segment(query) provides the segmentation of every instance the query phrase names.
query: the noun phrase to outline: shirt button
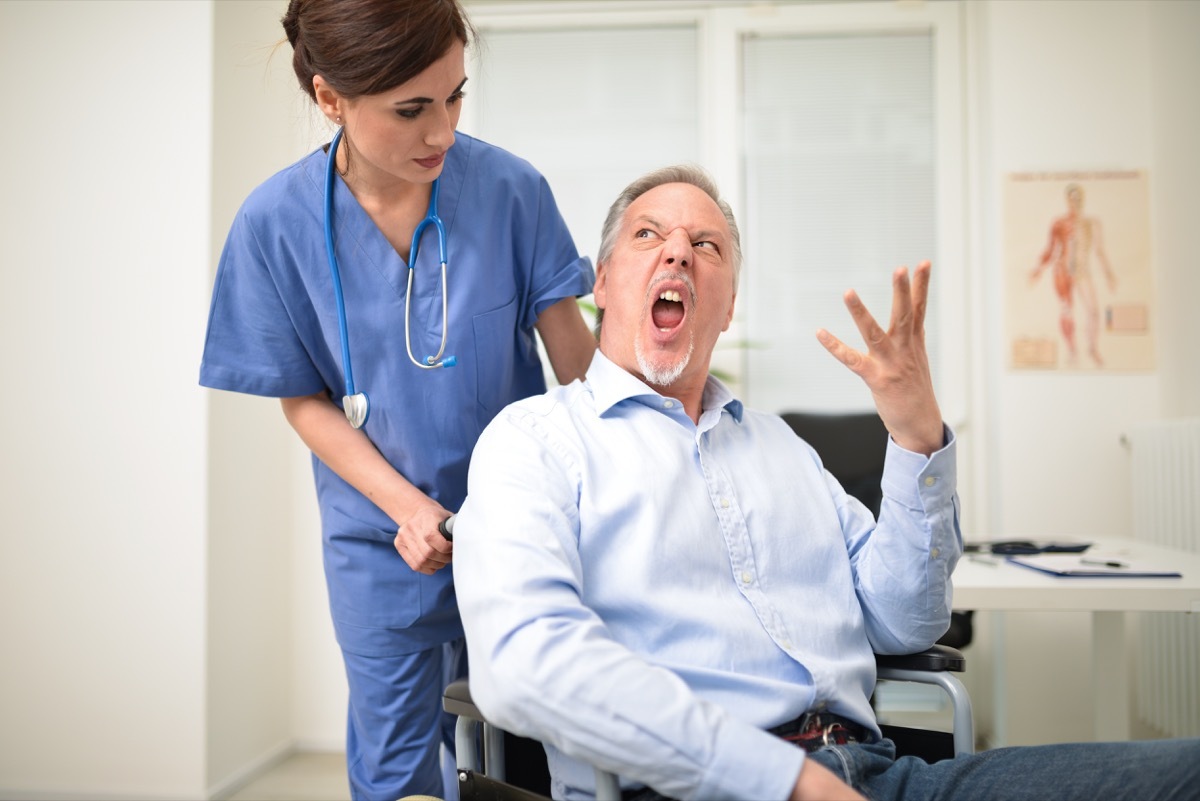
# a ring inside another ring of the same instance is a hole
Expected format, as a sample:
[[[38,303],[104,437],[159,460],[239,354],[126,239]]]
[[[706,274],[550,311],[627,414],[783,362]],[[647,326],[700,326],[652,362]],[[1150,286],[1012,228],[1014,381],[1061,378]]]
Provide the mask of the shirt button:
[[[664,408],[669,409],[673,408],[675,404],[672,400],[668,399],[664,401],[663,406]]]
[[[937,478],[933,476],[929,476],[924,479],[924,483],[926,487],[931,487],[937,482]]]
[[[720,503],[721,503],[722,508],[729,508],[730,506],[730,501],[726,498],[722,498]]]
[[[748,584],[752,581],[752,577],[749,571],[745,571],[741,574],[741,578],[744,584]]]
[[[930,552],[931,557],[936,559],[939,555],[941,551],[937,548],[933,548]]]

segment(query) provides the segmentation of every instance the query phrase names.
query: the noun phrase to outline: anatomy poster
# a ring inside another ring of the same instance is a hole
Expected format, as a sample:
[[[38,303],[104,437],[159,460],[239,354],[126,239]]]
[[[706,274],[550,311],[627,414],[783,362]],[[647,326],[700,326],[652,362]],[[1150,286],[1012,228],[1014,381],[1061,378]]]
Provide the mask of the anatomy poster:
[[[1150,249],[1148,180],[1144,171],[1012,173],[1005,182],[1004,213],[1004,260],[1008,363],[1014,370],[1105,371],[1137,371],[1153,369],[1155,320]]]

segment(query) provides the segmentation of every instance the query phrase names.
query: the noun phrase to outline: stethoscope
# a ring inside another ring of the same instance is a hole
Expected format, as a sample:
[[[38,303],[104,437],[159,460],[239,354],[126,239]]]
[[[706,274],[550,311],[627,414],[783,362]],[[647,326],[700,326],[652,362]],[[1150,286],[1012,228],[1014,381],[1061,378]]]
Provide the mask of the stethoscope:
[[[447,241],[444,225],[437,212],[440,179],[433,181],[427,215],[414,230],[408,262],[409,267],[405,303],[405,340],[408,357],[413,364],[422,369],[432,369],[455,366],[456,358],[452,355],[443,356],[447,337],[447,293],[446,289]],[[412,353],[409,326],[413,279],[421,235],[428,225],[433,225],[437,233],[439,249],[442,290],[442,327],[441,342],[437,353],[426,357],[423,362],[415,359]],[[326,175],[324,205],[324,233],[338,314],[339,330],[345,381],[344,412],[353,429],[361,428],[366,422],[369,415],[369,400],[366,393],[355,391],[347,331],[345,306],[340,279],[340,272],[335,254],[332,216],[337,150],[345,128],[339,128],[330,145]]]

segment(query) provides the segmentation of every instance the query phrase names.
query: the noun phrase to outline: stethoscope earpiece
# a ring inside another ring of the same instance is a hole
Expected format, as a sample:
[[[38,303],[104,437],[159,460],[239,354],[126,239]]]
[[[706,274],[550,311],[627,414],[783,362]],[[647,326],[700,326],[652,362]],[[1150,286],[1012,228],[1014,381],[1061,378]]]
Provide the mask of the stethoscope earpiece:
[[[444,225],[437,212],[440,178],[432,183],[429,207],[426,216],[414,231],[409,258],[409,270],[405,303],[405,334],[406,348],[410,361],[419,368],[430,369],[455,366],[458,360],[452,355],[443,356],[447,337],[447,288],[446,284],[447,240]],[[441,342],[437,354],[426,357],[425,363],[417,361],[412,355],[409,324],[413,277],[422,232],[429,225],[433,225],[438,238],[442,291],[442,329]],[[369,403],[366,393],[355,393],[348,339],[345,307],[340,278],[340,272],[335,254],[332,217],[333,213],[334,179],[337,149],[343,136],[344,128],[339,128],[330,143],[326,173],[324,207],[325,241],[337,308],[345,382],[344,411],[351,426],[358,430],[365,424],[369,415]]]

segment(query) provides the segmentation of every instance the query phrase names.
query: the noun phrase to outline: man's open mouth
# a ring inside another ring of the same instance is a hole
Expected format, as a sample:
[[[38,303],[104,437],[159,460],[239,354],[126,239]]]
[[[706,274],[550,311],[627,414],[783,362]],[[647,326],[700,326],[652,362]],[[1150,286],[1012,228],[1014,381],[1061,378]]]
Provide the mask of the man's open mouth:
[[[659,331],[668,332],[681,324],[685,315],[685,309],[680,291],[675,290],[663,290],[652,306],[652,320],[654,325]]]

